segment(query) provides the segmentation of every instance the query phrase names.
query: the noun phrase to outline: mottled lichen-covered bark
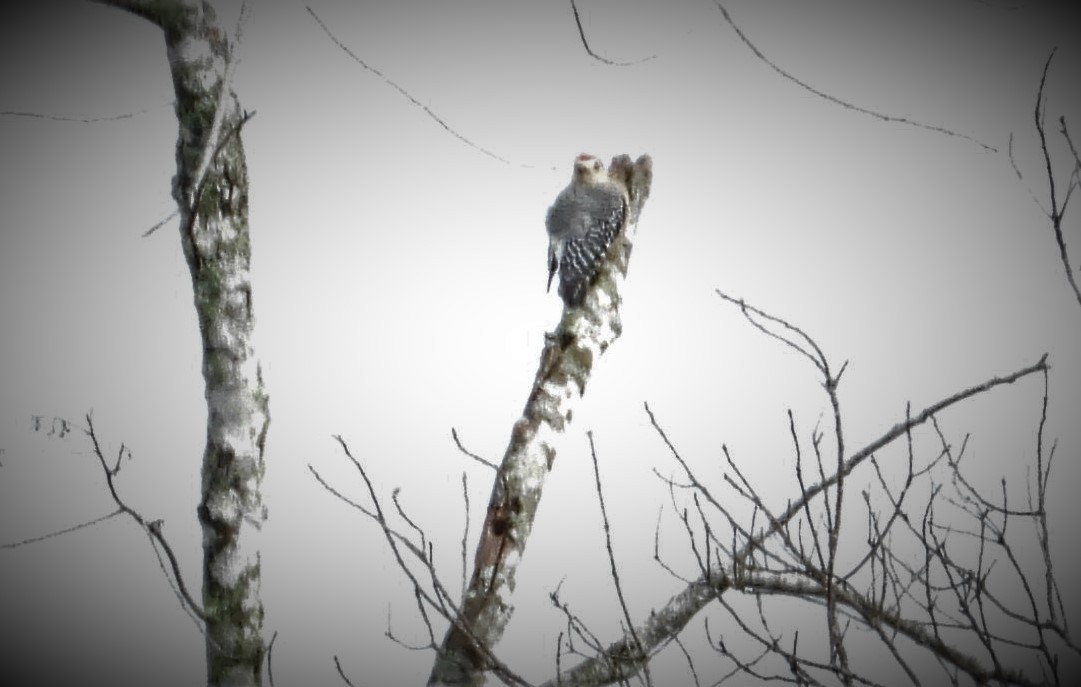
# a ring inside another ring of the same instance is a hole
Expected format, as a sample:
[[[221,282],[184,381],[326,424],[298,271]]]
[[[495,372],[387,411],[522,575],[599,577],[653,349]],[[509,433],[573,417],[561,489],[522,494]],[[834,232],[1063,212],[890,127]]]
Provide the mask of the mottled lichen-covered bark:
[[[558,676],[544,683],[539,687],[592,687],[602,685],[631,683],[631,679],[655,653],[658,649],[672,641],[703,608],[726,591],[732,582],[722,573],[709,573],[691,582],[664,605],[650,614],[643,623],[631,631],[625,629],[624,637],[605,647],[604,651],[560,672]]]
[[[254,320],[250,276],[251,254],[246,161],[238,130],[246,119],[229,87],[228,72],[233,49],[210,4],[199,0],[106,0],[153,22],[163,29],[176,98],[178,135],[173,195],[179,206],[182,247],[190,272],[203,352],[202,368],[208,412],[206,444],[202,464],[202,499],[197,511],[203,533],[203,612],[205,616],[208,684],[212,686],[259,685],[265,648],[262,635],[263,609],[260,597],[260,561],[256,537],[267,515],[260,495],[264,467],[264,444],[269,421],[268,402],[252,342]]]
[[[518,565],[531,531],[546,477],[555,459],[554,434],[564,431],[591,375],[592,365],[623,330],[619,319],[620,287],[625,275],[640,211],[649,193],[653,166],[649,156],[642,156],[635,164],[625,155],[613,159],[609,174],[613,180],[627,186],[631,202],[626,230],[617,238],[601,266],[598,277],[580,307],[567,307],[555,332],[548,336],[534,385],[520,419],[514,425],[510,442],[495,480],[469,586],[462,602],[460,619],[449,628],[429,679],[429,685],[483,685],[493,668],[492,650],[502,637],[513,610],[510,600]]]
[[[202,501],[198,510],[203,533],[203,599],[207,622],[208,685],[260,685],[264,645],[262,635],[263,608],[259,594],[261,572],[258,549],[253,541],[266,517],[261,497],[265,437],[269,421],[268,402],[252,344],[253,324],[248,213],[248,181],[245,157],[238,129],[243,115],[231,93],[221,99],[229,48],[208,7],[192,13],[188,32],[165,31],[176,93],[178,122],[177,169],[173,192],[181,208],[182,241],[191,276],[203,347],[203,372],[208,410],[207,439],[202,468]],[[207,166],[200,193],[193,187],[206,151],[217,146],[219,140],[226,141]],[[219,101],[225,110],[215,140],[207,140]],[[194,209],[185,205],[194,199]]]

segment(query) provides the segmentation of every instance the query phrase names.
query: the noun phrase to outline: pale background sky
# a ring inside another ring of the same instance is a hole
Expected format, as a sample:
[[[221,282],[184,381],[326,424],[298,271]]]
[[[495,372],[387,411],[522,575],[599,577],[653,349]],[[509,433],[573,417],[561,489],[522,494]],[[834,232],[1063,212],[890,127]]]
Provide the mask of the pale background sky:
[[[1047,82],[1049,129],[1062,174],[1068,168],[1056,121],[1063,114],[1081,140],[1078,23],[1051,3],[732,2],[732,17],[775,63],[824,91],[871,109],[962,132],[999,149],[857,114],[817,98],[775,74],[743,45],[712,2],[580,2],[593,49],[614,60],[656,58],[627,67],[606,66],[584,54],[568,2],[318,3],[313,6],[339,38],[470,140],[512,162],[508,165],[467,146],[332,44],[299,3],[254,5],[234,85],[245,108],[259,112],[243,131],[249,161],[257,342],[271,401],[263,559],[266,630],[279,632],[273,660],[277,684],[336,684],[334,653],[359,685],[417,684],[430,670],[431,653],[411,653],[383,638],[389,608],[398,636],[424,641],[410,593],[375,526],[324,492],[306,471],[310,462],[343,491],[360,497],[363,487],[330,436],[340,432],[369,467],[384,497],[400,485],[404,503],[432,537],[444,577],[457,587],[462,471],[471,479],[471,551],[490,489],[490,474],[454,449],[451,426],[471,450],[498,462],[529,390],[544,337],[560,316],[558,297],[546,295],[544,210],[567,179],[576,153],[653,155],[656,174],[624,292],[624,335],[599,363],[556,462],[518,580],[515,614],[500,653],[531,680],[550,676],[561,619],[546,597],[562,581],[562,595],[607,641],[619,630],[584,432],[594,430],[631,611],[638,620],[681,587],[651,561],[654,525],[668,494],[650,471],[674,468],[641,407],[647,400],[686,459],[720,485],[722,441],[775,505],[797,494],[785,410],[792,407],[805,438],[828,407],[815,374],[800,357],[754,331],[712,292],[716,287],[790,319],[814,335],[835,364],[850,360],[841,389],[849,447],[861,447],[915,408],[1050,354],[1052,406],[1046,435],[1059,441],[1050,499],[1063,593],[1078,616],[1075,489],[1081,482],[1081,313],[1066,284],[1048,222],[1029,195],[1047,196],[1031,113],[1040,72],[1051,46],[1060,46]],[[144,240],[139,234],[170,212],[176,123],[161,31],[125,13],[87,3],[57,1],[0,17],[0,109],[88,119],[137,112],[133,118],[89,124],[0,116],[0,542],[17,541],[97,517],[112,509],[99,469],[78,431],[62,439],[31,430],[32,415],[80,419],[90,409],[110,452],[123,442],[135,453],[118,480],[124,496],[148,518],[163,518],[191,586],[199,586],[198,484],[205,418],[196,320],[175,220]],[[197,684],[203,679],[203,640],[169,591],[146,541],[131,522],[115,519],[94,528],[0,554],[0,671],[33,669],[40,683]],[[990,487],[1004,475],[1019,490],[1033,455],[1040,386],[1033,378],[941,417],[954,442],[971,432],[969,466]],[[1064,224],[1076,261],[1081,260],[1077,207]],[[695,574],[673,527],[666,552]],[[1004,151],[1011,131],[1025,183],[1018,182]],[[855,519],[846,536],[863,539],[863,522]]]

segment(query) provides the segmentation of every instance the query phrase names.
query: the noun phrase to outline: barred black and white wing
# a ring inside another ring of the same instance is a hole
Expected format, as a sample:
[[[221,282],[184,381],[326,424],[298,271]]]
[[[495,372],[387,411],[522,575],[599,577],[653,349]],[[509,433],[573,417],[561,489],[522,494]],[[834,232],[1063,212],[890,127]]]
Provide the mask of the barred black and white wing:
[[[626,220],[627,202],[624,190],[609,179],[603,163],[592,155],[582,154],[576,158],[571,182],[557,197],[547,214],[546,225],[550,240],[548,255],[548,285],[549,291],[556,272],[560,275],[559,294],[568,306],[581,305],[587,290],[595,279],[601,262]]]
[[[570,306],[581,305],[587,290],[592,284],[612,242],[622,227],[626,216],[626,206],[622,196],[616,189],[605,189],[605,193],[590,215],[590,220],[583,228],[582,233],[570,237],[565,241],[559,264],[560,283],[558,292],[565,303]]]

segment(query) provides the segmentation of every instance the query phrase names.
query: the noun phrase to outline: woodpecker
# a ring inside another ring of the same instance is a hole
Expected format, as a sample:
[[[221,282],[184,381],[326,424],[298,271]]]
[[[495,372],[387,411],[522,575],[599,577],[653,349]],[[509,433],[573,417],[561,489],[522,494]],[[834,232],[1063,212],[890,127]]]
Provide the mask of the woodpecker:
[[[560,276],[558,291],[567,306],[580,306],[610,245],[626,221],[628,201],[625,189],[610,179],[602,162],[593,155],[582,153],[575,160],[571,182],[557,197],[547,212],[546,227],[549,237],[548,264],[548,292],[557,270]]]

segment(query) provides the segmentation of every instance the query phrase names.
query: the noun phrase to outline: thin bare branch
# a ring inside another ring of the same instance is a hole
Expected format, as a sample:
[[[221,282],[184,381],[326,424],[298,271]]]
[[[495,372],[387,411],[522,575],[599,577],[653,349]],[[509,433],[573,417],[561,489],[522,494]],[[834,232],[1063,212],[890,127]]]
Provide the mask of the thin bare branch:
[[[823,353],[811,338],[801,329],[780,318],[765,312],[744,301],[728,295],[718,289],[714,291],[723,299],[738,306],[745,317],[751,324],[768,336],[782,342],[805,357],[822,373],[828,376],[828,364]],[[752,314],[779,325],[793,334],[804,340],[810,349],[801,344],[771,330],[766,327],[753,317]]]
[[[585,50],[591,57],[605,64],[613,66],[630,66],[655,59],[656,55],[652,55],[633,61],[626,62],[614,61],[597,54],[591,47],[587,39],[578,8],[575,0],[570,0],[570,2],[580,39]]]
[[[621,664],[628,659],[621,654],[609,656],[606,652],[602,642],[581,618],[571,611],[569,604],[563,601],[559,594],[563,581],[562,579],[555,589],[549,593],[549,601],[564,615],[567,625],[566,636],[569,655],[587,656],[575,647],[573,638],[577,637],[594,655],[603,659],[611,674],[610,682],[624,681],[627,674]]]
[[[1018,180],[1024,183],[1024,177],[1017,164],[1015,158],[1013,151],[1013,132],[1011,132],[1008,141],[1008,158],[1012,168]],[[1033,203],[1045,214],[1049,214],[1035,194],[1031,186],[1026,184],[1026,189]]]
[[[249,6],[247,0],[242,1],[232,44],[228,52],[224,72],[218,86],[219,92],[210,129],[206,137],[201,157],[192,177],[191,193],[187,201],[192,224],[195,220],[196,210],[202,194],[210,166],[222,151],[229,140],[254,116],[254,112],[245,114],[226,135],[221,135],[221,129],[225,118],[226,102],[227,96],[232,95],[232,81],[238,61],[238,51],[249,15]]]
[[[353,684],[345,674],[338,656],[334,654],[333,659],[337,672],[339,676],[345,683],[349,687],[354,687]]]
[[[688,668],[691,673],[695,687],[701,687],[701,683],[693,660],[689,652],[677,635],[673,639],[674,642],[680,650],[684,657],[688,665]]]
[[[470,503],[467,476],[464,471],[462,474],[462,487],[465,517],[464,518],[463,533],[461,539],[461,587],[459,600],[464,599],[466,593],[468,582],[468,547],[470,512]]]
[[[1052,49],[1045,63],[1039,84],[1034,115],[1034,119],[1044,160],[1049,187],[1050,210],[1049,215],[1060,257],[1068,283],[1080,307],[1081,305],[1081,287],[1078,283],[1068,252],[1062,227],[1062,222],[1068,200],[1072,192],[1078,167],[1076,166],[1070,176],[1066,196],[1060,206],[1058,202],[1056,182],[1046,135],[1045,125],[1046,109],[1044,93],[1047,75],[1056,50]],[[1076,161],[1081,164],[1068,136],[1067,141]],[[1063,131],[1065,131],[1065,124],[1063,119]]]
[[[871,116],[883,121],[903,124],[953,137],[964,139],[976,144],[988,151],[994,153],[998,152],[997,148],[984,143],[974,137],[939,126],[925,124],[908,118],[880,113],[851,103],[817,89],[784,70],[766,56],[746,35],[734,21],[724,5],[717,1],[715,3],[726,21],[733,29],[745,45],[763,62],[781,76],[809,92],[825,100],[850,110]]]
[[[456,445],[461,452],[479,463],[497,472],[499,467],[495,464],[468,450],[464,447],[458,436],[456,429],[452,427],[452,437]]]
[[[633,641],[635,651],[626,658],[633,667],[636,663],[643,674],[646,684],[651,687],[653,683],[649,666],[649,656],[635,630],[622,587],[612,545],[610,524],[605,503],[592,431],[587,431],[592,463],[594,468],[595,484],[602,517],[606,550],[610,565],[610,574],[629,634]]]
[[[1050,219],[1055,220],[1059,212],[1056,193],[1056,186],[1049,149],[1047,145],[1045,129],[1045,96],[1044,91],[1048,72],[1056,50],[1052,49],[1045,63],[1039,84],[1034,114],[1035,125],[1040,139],[1041,149],[1044,158],[1049,185],[1049,195],[1051,203]]]
[[[275,687],[275,685],[272,662],[275,643],[279,633],[275,630],[267,647],[267,674],[270,687]]]
[[[84,117],[53,115],[29,111],[18,111],[12,110],[0,111],[0,116],[37,119],[50,121],[87,124],[110,122],[131,119],[137,116],[148,113],[157,108],[144,108],[137,111],[115,115],[109,115],[94,117]],[[159,107],[172,105],[171,101]]]
[[[1060,124],[1060,131],[1067,143],[1068,148],[1073,156],[1075,162],[1074,171],[1074,179],[1081,171],[1081,157],[1069,133],[1067,126],[1066,121],[1064,116],[1060,116],[1059,120]]]
[[[221,153],[234,136],[238,135],[245,124],[255,116],[256,111],[245,111],[240,119],[226,132],[220,136],[212,150],[209,145],[211,138],[207,138],[207,146],[204,151],[206,167],[201,167],[201,173],[193,179],[198,180],[193,184],[186,213],[186,223],[181,228],[182,236],[190,236],[199,215],[197,208],[203,194],[207,180],[206,172],[210,165]],[[219,102],[219,108],[216,112],[216,117],[221,113],[223,104]]]
[[[845,448],[842,418],[837,390],[840,378],[844,371],[846,363],[836,377],[831,376],[825,355],[821,354],[824,371],[824,385],[829,398],[834,420],[834,439],[836,447],[836,486],[834,492],[834,514],[827,533],[828,558],[826,571],[827,605],[827,620],[831,643],[831,657],[839,666],[840,677],[845,685],[851,686],[853,677],[838,620],[834,593],[836,576],[835,569],[842,522],[842,508],[844,496],[845,474],[844,468]]]
[[[124,513],[123,509],[120,508],[110,513],[88,521],[56,531],[22,540],[22,541],[0,544],[0,549],[12,549],[36,543],[72,532],[101,523],[117,515]]]
[[[141,238],[145,238],[153,234],[158,229],[165,225],[166,223],[179,214],[179,209],[174,209],[172,212],[149,228],[145,232],[141,234]]]
[[[502,163],[523,168],[533,168],[532,165],[514,163],[475,143],[464,136],[451,126],[431,109],[397,83],[359,57],[336,36],[310,6],[305,5],[307,11],[327,35],[338,47],[363,68],[376,76],[397,91],[414,105],[422,110],[442,128],[456,138],[470,147],[487,156]]]
[[[1054,575],[1051,553],[1046,501],[1047,486],[1050,482],[1051,462],[1048,456],[1045,464],[1043,439],[1047,416],[1049,393],[1049,371],[1043,370],[1044,388],[1041,406],[1040,419],[1036,435],[1037,491],[1037,511],[1038,536],[1045,569],[1045,593],[1049,616],[1052,622],[1060,622],[1068,632],[1068,622],[1061,594]]]

